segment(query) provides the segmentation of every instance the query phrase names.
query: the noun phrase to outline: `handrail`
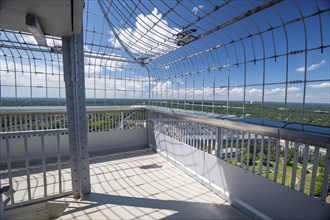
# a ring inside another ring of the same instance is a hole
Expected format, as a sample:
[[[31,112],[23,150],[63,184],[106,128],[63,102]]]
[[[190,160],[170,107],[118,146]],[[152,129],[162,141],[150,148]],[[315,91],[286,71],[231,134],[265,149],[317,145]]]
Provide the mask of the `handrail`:
[[[137,111],[148,111],[168,115],[174,117],[208,125],[246,132],[248,132],[286,140],[293,141],[305,144],[314,145],[330,149],[330,135],[325,135],[303,131],[292,130],[280,127],[278,128],[265,125],[259,125],[238,121],[232,121],[224,119],[214,118],[211,117],[206,114],[192,114],[182,110],[148,106],[118,106],[96,107],[91,107],[87,106],[86,112],[89,113],[102,112]],[[66,107],[41,107],[38,109],[28,109],[23,107],[21,108],[16,108],[0,109],[0,115],[36,114],[61,114],[66,113]]]
[[[0,133],[0,138],[3,138],[17,136],[37,135],[42,135],[55,134],[59,134],[68,132],[68,129],[50,129],[46,130],[37,130],[19,131],[1,132]]]
[[[149,107],[145,107],[146,110],[152,112],[163,114],[181,119],[188,120],[194,122],[223,128],[228,129],[235,130],[263,135],[272,137],[301,143],[306,144],[318,146],[330,149],[330,135],[323,135],[319,134],[300,131],[292,130],[284,128],[278,128],[262,125],[258,125],[237,121],[232,121],[228,120],[211,118],[211,117],[198,114],[192,114],[178,110],[173,109]]]
[[[8,115],[29,114],[62,114],[66,113],[66,108],[62,106],[57,107],[53,107],[41,106],[37,108],[28,108],[22,107],[18,108],[14,107],[15,108],[10,108],[0,109],[0,115]],[[144,106],[115,106],[97,107],[87,106],[86,108],[86,112],[88,113],[101,112],[115,112],[122,111],[143,111],[145,110]]]

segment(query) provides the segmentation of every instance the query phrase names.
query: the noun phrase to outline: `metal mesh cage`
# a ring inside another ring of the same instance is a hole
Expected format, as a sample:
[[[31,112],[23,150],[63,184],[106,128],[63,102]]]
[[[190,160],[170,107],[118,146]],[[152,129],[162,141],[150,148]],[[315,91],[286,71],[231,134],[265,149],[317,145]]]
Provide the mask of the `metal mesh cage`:
[[[210,112],[245,120],[251,118],[329,126],[329,90],[330,86],[329,67],[329,1],[193,1],[113,1],[85,1],[83,20],[85,76],[87,105],[124,105],[145,104],[196,111]],[[0,49],[1,105],[65,105],[65,94],[63,74],[61,38],[46,36],[47,47],[39,45],[31,34],[1,28],[1,45]]]

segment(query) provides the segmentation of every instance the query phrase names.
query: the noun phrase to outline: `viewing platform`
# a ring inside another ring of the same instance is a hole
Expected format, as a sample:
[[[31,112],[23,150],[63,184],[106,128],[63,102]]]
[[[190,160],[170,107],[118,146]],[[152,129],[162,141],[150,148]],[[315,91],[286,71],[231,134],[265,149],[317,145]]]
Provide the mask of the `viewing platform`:
[[[52,1],[30,0],[0,0],[0,220],[99,219],[267,219],[330,220],[330,23],[330,3],[325,0],[266,0],[262,1],[240,0],[202,0],[70,0]]]
[[[90,159],[90,172],[91,176],[92,192],[82,200],[75,200],[70,196],[49,201],[57,203],[66,203],[68,206],[58,219],[170,219],[251,219],[217,195],[180,170],[157,154],[149,150],[138,150],[95,157]],[[42,172],[31,175],[31,189],[33,193],[33,197],[42,197],[44,192],[42,185]],[[24,180],[25,176],[18,176],[13,179],[14,186],[17,190],[15,194],[16,202],[19,202],[21,197],[27,194],[26,185]],[[6,212],[7,219],[19,219],[31,215],[31,210],[24,212],[24,208],[18,208]],[[51,190],[59,188],[55,184],[59,180],[51,181],[57,175],[51,172],[47,172],[48,180],[47,189],[50,194],[57,192]],[[63,169],[63,192],[71,188],[70,176],[65,173],[70,173],[69,169]],[[40,207],[34,208],[40,212]],[[19,216],[16,215],[22,210]]]

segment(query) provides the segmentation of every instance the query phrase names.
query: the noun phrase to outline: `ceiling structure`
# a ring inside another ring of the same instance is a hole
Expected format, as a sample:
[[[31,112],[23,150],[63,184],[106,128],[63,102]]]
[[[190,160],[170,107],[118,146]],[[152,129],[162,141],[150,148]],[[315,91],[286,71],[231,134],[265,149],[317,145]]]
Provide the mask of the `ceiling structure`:
[[[34,15],[38,17],[45,35],[48,35],[61,37],[62,36],[71,36],[69,35],[80,33],[82,25],[82,14],[83,10],[84,2],[79,0],[72,0],[50,1],[38,1],[30,0],[26,1],[8,0],[2,0],[0,3],[0,27],[6,29],[24,32],[30,32],[26,24],[25,19],[26,15],[30,14]]]

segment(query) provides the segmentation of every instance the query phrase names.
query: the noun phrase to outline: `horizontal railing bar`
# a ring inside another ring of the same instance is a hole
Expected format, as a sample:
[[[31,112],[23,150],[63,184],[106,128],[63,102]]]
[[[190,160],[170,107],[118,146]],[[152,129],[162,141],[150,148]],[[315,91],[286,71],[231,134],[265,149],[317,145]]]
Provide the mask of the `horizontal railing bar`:
[[[41,107],[37,109],[17,108],[10,109],[12,108],[5,109],[1,109],[0,111],[0,115],[13,115],[30,114],[61,114],[66,113],[66,109],[64,108],[59,107],[57,108],[43,108]]]
[[[6,43],[0,44],[0,47],[5,48],[12,49],[29,51],[33,51],[47,53],[62,54],[62,47],[57,47],[59,46],[54,47],[44,48],[36,47],[36,45],[25,46],[19,45],[11,45],[13,43],[19,44],[19,42],[16,42],[5,40],[2,41]],[[89,58],[94,58],[102,60],[111,61],[115,61],[125,63],[139,63],[139,61],[130,59],[121,58],[105,54],[86,51],[84,51],[84,57]],[[10,43],[12,43],[11,44],[7,44]]]
[[[280,138],[288,140],[293,141],[300,143],[306,144],[314,146],[319,146],[323,148],[327,148],[330,149],[330,137],[328,136],[318,135],[300,131],[296,131],[287,129],[279,128],[278,130]]]
[[[121,112],[138,111],[145,111],[145,107],[143,106],[110,106],[112,107],[98,108],[100,107],[94,108],[95,107],[89,108],[87,107],[86,111],[87,113],[102,112]]]
[[[207,125],[219,127],[227,129],[235,130],[257,134],[276,138],[283,139],[300,143],[304,144],[308,144],[318,146],[325,148],[330,149],[330,137],[325,135],[315,134],[299,131],[291,130],[283,128],[277,128],[260,125],[250,124],[242,122],[211,118],[206,116],[188,114],[180,111],[165,109],[160,108],[146,107],[146,110],[152,112],[163,114],[181,119],[189,120],[190,121]]]
[[[40,135],[55,134],[59,134],[68,132],[68,129],[50,129],[48,130],[36,130],[20,131],[2,132],[0,132],[0,138],[3,138],[15,136],[21,136],[36,135]]]
[[[188,120],[194,122],[213,126],[225,128],[226,129],[237,130],[264,135],[273,137],[278,138],[280,137],[277,128],[273,128],[259,125],[247,124],[247,123],[231,121],[227,120],[216,119],[198,115],[192,115],[185,113],[173,111],[173,110],[169,111],[156,108],[152,108],[148,107],[149,111],[163,114],[176,117],[182,119]]]
[[[36,109],[20,108],[15,108],[1,109],[0,111],[0,115],[10,115],[31,114],[62,114],[66,113],[66,108],[60,107],[44,108],[41,106],[40,108]],[[98,107],[88,107],[87,105],[86,111],[87,113],[102,112],[112,112],[133,111],[143,111],[145,110],[144,106],[120,106]]]

